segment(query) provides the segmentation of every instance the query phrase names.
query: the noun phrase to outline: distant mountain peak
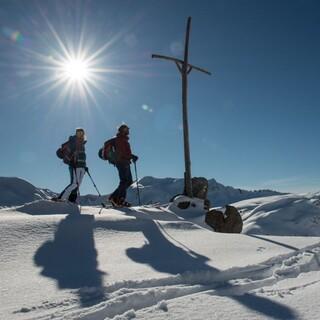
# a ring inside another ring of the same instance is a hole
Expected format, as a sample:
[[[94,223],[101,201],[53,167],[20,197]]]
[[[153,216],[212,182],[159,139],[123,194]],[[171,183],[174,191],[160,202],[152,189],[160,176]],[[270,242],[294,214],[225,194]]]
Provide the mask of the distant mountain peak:
[[[53,195],[53,192],[47,189],[43,189],[37,188],[29,182],[23,179],[16,177],[0,177],[0,206],[15,206],[22,205],[26,203],[31,202],[36,200],[47,199]]]

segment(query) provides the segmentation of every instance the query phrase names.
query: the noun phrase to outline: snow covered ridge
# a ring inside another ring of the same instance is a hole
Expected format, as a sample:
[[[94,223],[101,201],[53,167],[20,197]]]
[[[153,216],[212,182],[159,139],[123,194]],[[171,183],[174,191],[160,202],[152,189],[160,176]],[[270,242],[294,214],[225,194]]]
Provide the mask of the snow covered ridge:
[[[304,194],[298,195],[292,194],[246,200],[234,204],[240,211],[244,224],[243,233],[255,235],[294,236],[320,236],[320,193],[313,194]]]
[[[184,188],[184,179],[166,178],[158,178],[147,176],[139,180],[139,186],[141,190],[142,203],[149,203],[153,202],[168,203],[173,196],[177,194],[181,194]],[[225,186],[214,179],[209,180],[208,198],[211,202],[211,206],[226,206],[224,205],[248,199],[278,195],[282,194],[282,193],[270,190],[257,190],[251,191]],[[128,198],[130,202],[137,204],[136,195],[136,186],[133,184],[128,193]]]
[[[30,202],[43,199],[47,199],[53,196],[54,194],[51,190],[45,189],[37,188],[30,183],[22,179],[14,177],[0,177],[0,207],[13,206],[21,205]]]

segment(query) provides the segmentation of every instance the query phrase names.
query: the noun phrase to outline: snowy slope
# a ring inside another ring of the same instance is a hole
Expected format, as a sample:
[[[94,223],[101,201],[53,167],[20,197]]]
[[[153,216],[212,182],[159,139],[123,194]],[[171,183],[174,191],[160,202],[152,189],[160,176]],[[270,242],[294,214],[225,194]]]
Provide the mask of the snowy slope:
[[[145,207],[117,210],[108,209],[99,214],[99,208],[89,207],[82,208],[82,215],[77,214],[76,210],[69,216],[63,215],[71,210],[63,204],[52,205],[44,200],[15,209],[0,209],[0,257],[0,319],[144,319],[318,319],[320,308],[318,303],[320,284],[320,237],[269,236],[262,233],[257,237],[250,234],[231,235],[215,233],[194,223],[194,219],[204,217],[202,212],[176,210],[172,207]],[[250,213],[263,205],[275,224],[279,218],[273,212],[288,207],[287,215],[292,211],[295,219],[295,207],[299,202],[288,200],[288,196],[282,196],[283,202],[274,197],[248,201],[238,204],[249,218]],[[263,217],[257,215],[256,223],[262,226]],[[317,198],[309,195],[307,200],[314,204]]]
[[[240,210],[244,223],[243,233],[261,235],[276,235],[281,236],[285,235],[290,236],[320,236],[320,217],[319,194],[306,194],[298,195],[291,194],[285,195],[246,200],[232,204]]]

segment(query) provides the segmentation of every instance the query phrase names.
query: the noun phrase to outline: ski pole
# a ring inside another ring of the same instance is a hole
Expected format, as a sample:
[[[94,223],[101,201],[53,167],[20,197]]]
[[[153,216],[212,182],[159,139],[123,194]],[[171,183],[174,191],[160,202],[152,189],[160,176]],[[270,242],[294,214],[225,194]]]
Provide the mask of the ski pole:
[[[140,207],[141,205],[140,191],[139,189],[138,178],[137,169],[136,162],[135,160],[134,165],[136,178],[137,192],[139,204]]]
[[[90,179],[93,184],[93,185],[97,192],[99,196],[99,197],[103,197],[102,196],[99,191],[94,181],[89,172],[89,170],[87,167],[86,171]],[[101,204],[104,208],[106,207],[104,203],[102,201]]]

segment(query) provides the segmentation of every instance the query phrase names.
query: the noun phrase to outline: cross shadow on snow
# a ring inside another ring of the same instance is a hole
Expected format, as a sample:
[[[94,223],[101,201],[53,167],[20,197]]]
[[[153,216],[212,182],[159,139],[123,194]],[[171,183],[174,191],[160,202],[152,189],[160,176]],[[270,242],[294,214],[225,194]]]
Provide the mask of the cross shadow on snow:
[[[209,271],[218,272],[205,263],[209,261],[208,258],[193,251],[184,249],[177,246],[172,242],[168,240],[160,230],[159,225],[150,219],[141,230],[147,241],[141,248],[128,248],[126,252],[128,257],[137,263],[148,264],[154,269],[160,272],[169,273],[175,275],[185,273],[191,270],[204,271]]]
[[[297,319],[298,317],[293,310],[282,304],[275,301],[270,300],[263,297],[247,293],[237,296],[233,296],[233,300],[234,299],[247,307],[273,319],[289,320],[293,319]]]
[[[57,280],[57,286],[61,289],[79,289],[77,293],[79,297],[82,306],[86,306],[91,305],[104,298],[103,289],[103,273],[97,269],[97,252],[95,247],[93,231],[94,221],[94,217],[90,215],[76,215],[78,216],[69,215],[60,222],[55,233],[53,241],[46,241],[37,251],[34,257],[34,261],[37,266],[43,267],[41,275]]]
[[[160,231],[159,226],[156,222],[150,219],[132,219],[125,222],[121,221],[115,221],[101,220],[95,222],[95,228],[100,228],[104,229],[128,232],[142,232],[147,241],[142,248],[128,248],[126,251],[127,256],[132,260],[138,263],[148,264],[156,271],[175,275],[194,270],[203,271],[213,271],[213,268],[205,263],[210,259],[187,248],[183,249],[177,246],[166,238],[163,232]],[[180,261],[177,265],[176,261]]]
[[[263,315],[263,319],[267,319],[289,320],[295,320],[299,319],[299,315],[296,314],[293,310],[286,306],[278,302],[254,294],[246,293],[239,295],[227,295],[219,294],[219,292],[208,292],[208,294],[214,296],[215,299],[217,295],[224,297],[231,298],[237,302],[245,306],[245,307]],[[258,314],[256,319],[260,319]]]
[[[146,240],[145,244],[139,248],[129,248],[126,250],[127,256],[135,262],[148,265],[158,272],[168,273],[174,275],[180,275],[185,282],[184,284],[205,285],[210,281],[214,284],[214,277],[221,285],[221,280],[223,276],[221,271],[207,264],[210,259],[193,251],[186,247],[182,247],[178,246],[168,239],[168,235],[159,223],[149,218],[141,219],[141,212],[121,209],[126,215],[135,217],[139,216],[140,219],[127,220],[125,224],[123,221],[96,221],[95,227],[120,231],[135,232],[142,232]],[[249,308],[266,316],[272,315],[272,318],[281,320],[288,319],[298,319],[294,311],[283,305],[266,298],[247,293],[240,295],[232,295],[232,288],[236,293],[237,289],[227,280],[223,282],[223,287],[228,289],[231,294],[227,296]],[[171,236],[169,237],[175,242],[181,244]],[[219,289],[215,291],[219,293]]]

